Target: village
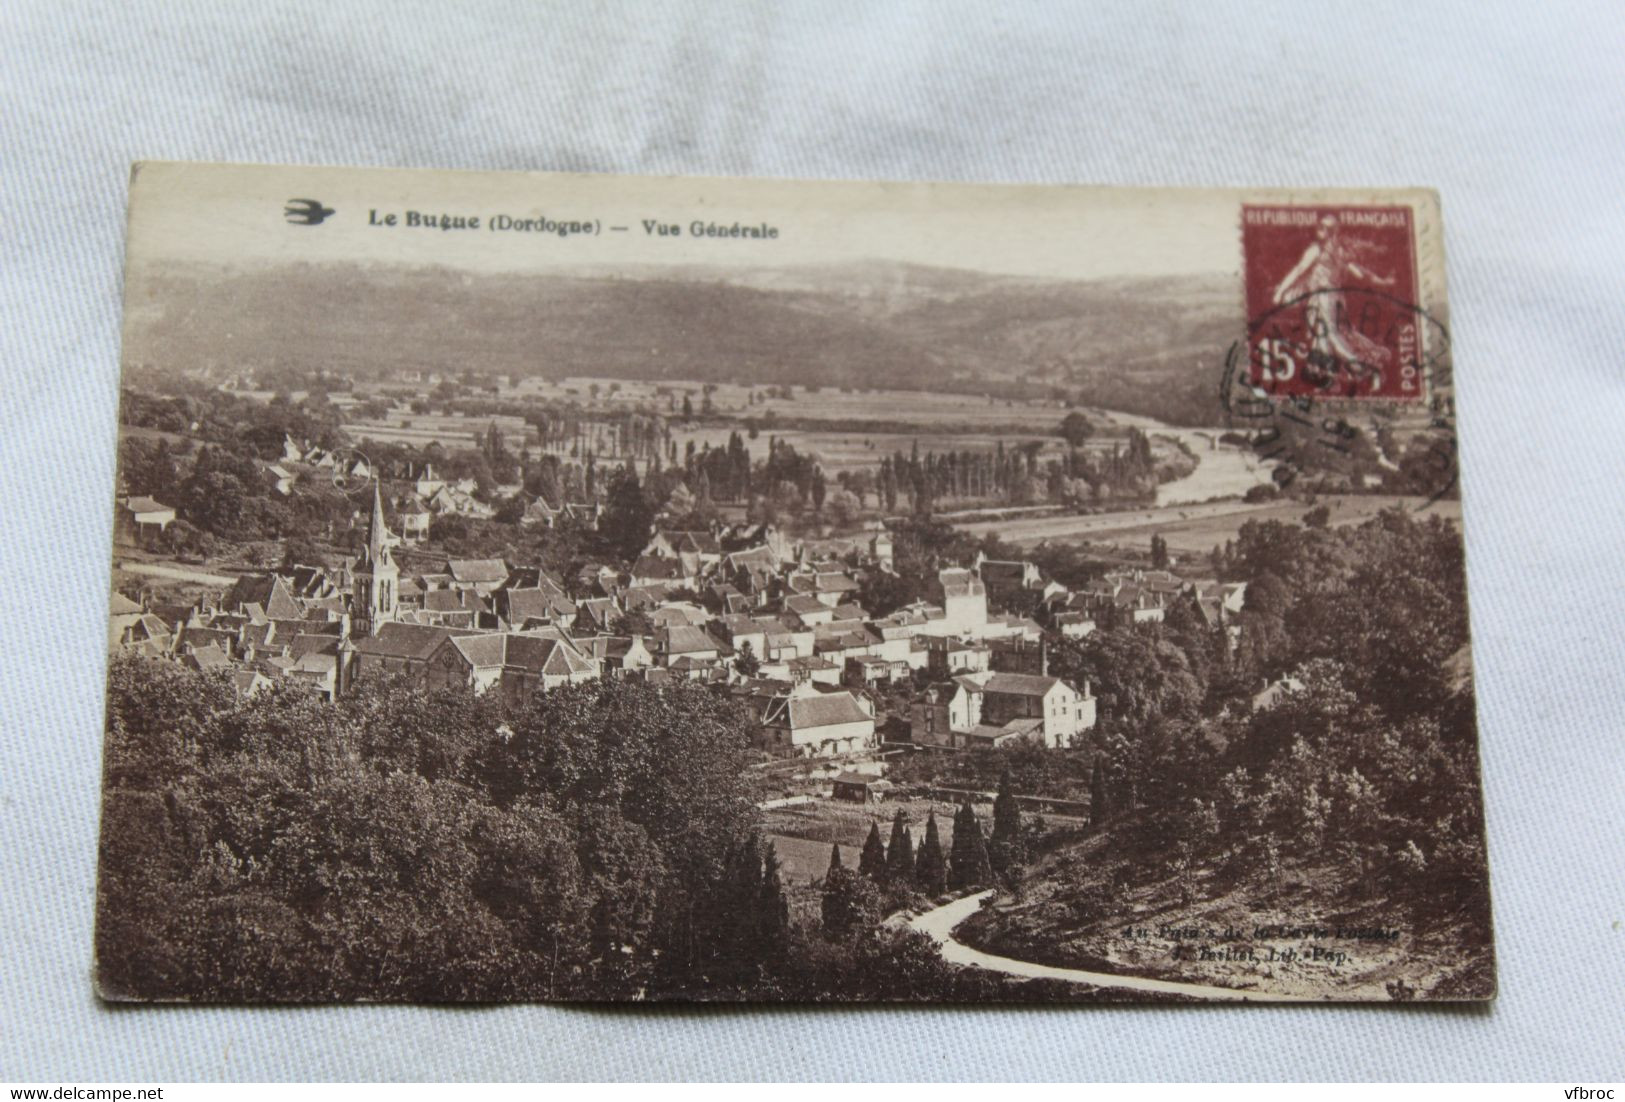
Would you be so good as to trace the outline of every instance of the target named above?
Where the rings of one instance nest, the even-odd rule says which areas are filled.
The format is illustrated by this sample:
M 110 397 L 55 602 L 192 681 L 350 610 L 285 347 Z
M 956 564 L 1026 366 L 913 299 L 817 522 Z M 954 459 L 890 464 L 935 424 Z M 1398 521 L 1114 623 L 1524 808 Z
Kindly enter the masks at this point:
M 535 693 L 598 678 L 699 682 L 745 705 L 753 721 L 764 811 L 792 818 L 807 800 L 882 801 L 892 786 L 885 776 L 896 756 L 1030 745 L 1054 749 L 1083 748 L 1098 720 L 1096 696 L 1087 676 L 1068 682 L 1048 670 L 1052 640 L 1085 638 L 1101 624 L 1158 622 L 1179 601 L 1234 647 L 1246 585 L 1180 577 L 1168 569 L 1122 568 L 1070 589 L 1029 561 L 974 557 L 923 580 L 925 597 L 883 613 L 864 607 L 862 592 L 897 572 L 892 534 L 883 520 L 870 520 L 846 535 L 794 538 L 773 523 L 718 523 L 701 530 L 669 528 L 656 516 L 649 540 L 630 564 L 588 563 L 569 576 L 499 558 L 424 560 L 419 548 L 439 516 L 490 513 L 468 484 L 440 478 L 430 466 L 409 482 L 387 487 L 361 460 L 290 443 L 284 464 L 267 464 L 273 476 L 314 467 L 355 492 L 360 553 L 334 567 L 294 562 L 241 576 L 184 604 L 114 593 L 110 627 L 110 650 L 154 656 L 228 677 L 241 697 L 284 685 L 333 701 L 373 679 L 400 679 L 428 689 L 463 686 L 518 702 Z M 176 511 L 147 496 L 120 500 L 120 536 L 129 544 L 163 533 Z M 603 501 L 548 503 L 539 497 L 525 508 L 524 523 L 544 533 L 558 524 L 594 526 L 603 514 Z M 804 864 L 789 854 L 790 871 L 814 879 L 828 841 Z

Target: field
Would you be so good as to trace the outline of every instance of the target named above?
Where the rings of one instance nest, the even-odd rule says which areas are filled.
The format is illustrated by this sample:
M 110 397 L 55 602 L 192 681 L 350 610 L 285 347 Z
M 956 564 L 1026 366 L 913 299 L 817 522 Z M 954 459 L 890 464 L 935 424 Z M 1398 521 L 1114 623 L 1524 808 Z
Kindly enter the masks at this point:
M 494 421 L 509 442 L 516 444 L 535 434 L 522 418 L 511 416 L 492 416 L 473 417 L 456 414 L 417 414 L 405 409 L 395 409 L 386 418 L 379 420 L 360 420 L 343 424 L 343 430 L 354 440 L 411 445 L 421 447 L 436 442 L 449 449 L 475 448 L 479 437 Z
M 940 843 L 946 855 L 951 849 L 956 806 L 948 801 L 924 799 L 890 799 L 860 804 L 822 798 L 812 803 L 765 811 L 763 829 L 774 846 L 784 870 L 787 884 L 804 884 L 823 877 L 828 870 L 832 843 L 841 845 L 843 866 L 856 868 L 863 844 L 873 823 L 879 826 L 883 840 L 889 840 L 892 821 L 898 810 L 902 810 L 917 852 L 924 839 L 928 813 L 935 812 Z M 1053 828 L 1079 827 L 1084 820 L 1046 812 L 1042 818 Z M 991 830 L 990 807 L 979 803 L 975 806 L 985 835 Z M 1023 810 L 1024 821 L 1032 819 L 1032 812 Z
M 1047 458 L 1062 458 L 1066 447 L 1059 437 L 1041 435 L 997 435 L 973 432 L 918 433 L 791 430 L 764 429 L 756 440 L 745 440 L 754 460 L 766 459 L 770 435 L 792 446 L 798 453 L 817 456 L 827 476 L 834 477 L 843 472 L 864 469 L 876 471 L 882 458 L 897 453 L 909 454 L 916 443 L 922 453 L 955 451 L 994 452 L 1001 441 L 1008 450 L 1030 441 L 1042 444 L 1041 455 Z M 697 426 L 690 428 L 679 427 L 673 432 L 681 452 L 692 440 L 697 448 L 726 446 L 730 433 L 737 430 L 737 426 Z
M 940 841 L 946 853 L 951 843 L 955 807 L 947 802 L 918 799 L 876 801 L 865 805 L 823 798 L 813 803 L 771 810 L 764 814 L 764 828 L 783 865 L 786 882 L 799 885 L 823 877 L 828 868 L 832 843 L 841 844 L 843 864 L 855 869 L 871 824 L 879 824 L 883 840 L 889 839 L 892 820 L 898 810 L 903 810 L 916 848 L 923 842 L 927 814 L 935 810 Z
M 815 418 L 823 420 L 908 422 L 919 423 L 947 422 L 959 425 L 1006 425 L 1031 421 L 1037 436 L 1053 430 L 1067 410 L 1058 402 L 993 399 L 982 395 L 928 391 L 819 389 L 793 388 L 793 398 L 769 397 L 769 388 L 720 383 L 711 392 L 712 403 L 718 414 L 763 417 L 770 412 L 781 418 Z M 501 391 L 503 397 L 594 403 L 604 409 L 624 408 L 635 409 L 644 406 L 656 412 L 667 412 L 670 395 L 689 396 L 697 410 L 702 400 L 702 384 L 690 381 L 655 382 L 576 377 L 554 380 L 531 377 Z M 591 388 L 599 387 L 596 400 Z
M 1136 546 L 1149 544 L 1151 536 L 1160 533 L 1174 553 L 1203 554 L 1235 537 L 1247 520 L 1299 522 L 1313 506 L 1299 501 L 1274 502 L 1253 505 L 1234 500 L 1197 505 L 1173 506 L 1088 515 L 1069 515 L 1008 519 L 959 525 L 963 530 L 974 535 L 995 534 L 1007 542 L 1028 546 L 1050 540 L 1078 540 Z M 1329 507 L 1331 525 L 1359 524 L 1395 504 L 1414 511 L 1425 504 L 1424 498 L 1389 495 L 1323 495 L 1317 503 Z M 1427 511 L 1460 524 L 1460 501 L 1446 500 L 1431 505 Z

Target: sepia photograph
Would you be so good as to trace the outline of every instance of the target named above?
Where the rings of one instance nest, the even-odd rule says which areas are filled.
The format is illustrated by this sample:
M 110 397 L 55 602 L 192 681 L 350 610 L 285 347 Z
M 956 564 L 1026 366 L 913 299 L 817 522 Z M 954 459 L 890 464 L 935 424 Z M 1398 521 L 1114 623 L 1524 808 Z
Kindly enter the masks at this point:
M 94 966 L 99 995 L 114 1002 L 1462 1002 L 1496 995 L 1441 223 L 1433 192 L 1177 190 L 806 182 L 152 163 L 131 172 Z

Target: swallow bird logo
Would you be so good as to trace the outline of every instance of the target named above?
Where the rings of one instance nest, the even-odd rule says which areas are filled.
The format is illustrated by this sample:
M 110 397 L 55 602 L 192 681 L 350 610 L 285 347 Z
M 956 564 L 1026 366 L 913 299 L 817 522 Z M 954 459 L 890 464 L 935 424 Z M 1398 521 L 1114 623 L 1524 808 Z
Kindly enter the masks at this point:
M 289 199 L 285 208 L 285 217 L 290 224 L 312 226 L 321 224 L 325 219 L 335 213 L 333 208 L 325 207 L 319 201 L 311 199 Z

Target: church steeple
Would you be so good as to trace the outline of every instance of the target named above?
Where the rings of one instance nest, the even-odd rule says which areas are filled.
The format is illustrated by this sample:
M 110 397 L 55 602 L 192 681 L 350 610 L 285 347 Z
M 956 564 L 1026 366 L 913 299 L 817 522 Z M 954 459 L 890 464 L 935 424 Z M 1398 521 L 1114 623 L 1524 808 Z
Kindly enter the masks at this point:
M 368 541 L 368 552 L 374 562 L 382 561 L 388 554 L 387 548 L 388 532 L 381 496 L 381 488 L 376 481 L 374 485 L 375 493 L 373 508 L 369 526 Z
M 389 550 L 393 540 L 386 523 L 380 487 L 375 481 L 375 493 L 366 546 L 359 557 L 355 573 L 352 606 L 353 630 L 355 634 L 374 635 L 384 621 L 394 619 L 398 595 L 399 570 Z

